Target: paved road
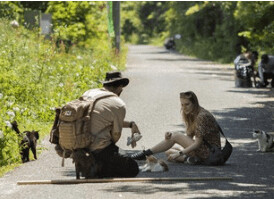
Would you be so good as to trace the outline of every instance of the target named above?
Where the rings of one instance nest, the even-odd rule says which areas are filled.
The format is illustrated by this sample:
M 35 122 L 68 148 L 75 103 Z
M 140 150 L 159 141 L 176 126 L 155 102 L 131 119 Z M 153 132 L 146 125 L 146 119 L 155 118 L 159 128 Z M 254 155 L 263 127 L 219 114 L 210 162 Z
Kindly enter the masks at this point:
M 130 78 L 130 84 L 124 91 L 121 96 L 127 105 L 127 119 L 135 120 L 143 134 L 143 139 L 138 142 L 137 150 L 150 147 L 162 140 L 166 131 L 175 131 L 184 129 L 180 115 L 179 92 L 191 90 L 197 94 L 201 105 L 212 112 L 215 116 L 234 147 L 234 152 L 225 166 L 217 167 L 197 166 L 169 163 L 169 172 L 161 173 L 140 173 L 137 177 L 233 177 L 231 181 L 203 181 L 181 182 L 111 183 L 67 185 L 34 185 L 18 186 L 15 182 L 25 180 L 75 179 L 74 168 L 70 160 L 66 160 L 64 168 L 60 167 L 61 159 L 55 153 L 52 146 L 45 140 L 40 144 L 47 149 L 40 155 L 38 160 L 27 163 L 0 179 L 0 198 L 10 199 L 15 198 L 41 199 L 50 198 L 64 199 L 79 198 L 147 198 L 269 198 L 273 198 L 274 190 L 273 185 L 274 181 L 273 168 L 274 162 L 273 153 L 263 153 L 257 152 L 257 142 L 253 140 L 250 132 L 257 128 L 272 132 L 273 128 L 274 92 L 269 88 L 264 89 L 246 88 L 235 88 L 234 84 L 232 67 L 228 65 L 222 65 L 181 55 L 171 52 L 159 47 L 145 46 L 130 46 L 128 58 L 127 70 L 123 73 Z M 126 146 L 126 139 L 130 132 L 126 129 L 118 145 L 125 150 L 132 150 Z M 164 154 L 160 154 L 156 156 L 164 159 Z M 144 163 L 140 161 L 140 165 Z

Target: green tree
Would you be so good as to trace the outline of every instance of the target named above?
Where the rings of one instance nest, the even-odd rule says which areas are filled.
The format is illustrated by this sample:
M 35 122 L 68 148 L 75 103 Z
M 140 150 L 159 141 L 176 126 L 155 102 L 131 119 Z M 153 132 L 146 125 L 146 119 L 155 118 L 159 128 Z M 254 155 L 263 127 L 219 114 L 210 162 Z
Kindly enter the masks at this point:
M 77 2 L 69 1 L 63 1 L 57 2 L 54 1 L 50 2 L 47 11 L 47 12 L 52 14 L 53 25 L 55 32 L 56 37 L 63 40 L 70 40 L 74 43 L 78 43 L 78 44 L 83 46 L 99 38 L 107 38 L 107 28 L 106 11 L 106 7 L 105 2 L 93 2 L 81 1 Z
M 257 48 L 261 51 L 270 52 L 274 53 L 273 40 L 274 42 L 274 2 L 263 2 L 257 1 L 255 2 L 238 2 L 237 7 L 234 14 L 235 18 L 240 22 L 243 28 L 239 34 L 241 36 L 245 37 L 253 48 Z
M 22 15 L 23 10 L 21 5 L 20 2 L 13 2 L 5 1 L 1 1 L 0 4 L 0 18 L 7 18 L 11 20 L 19 20 L 20 16 L 21 13 Z
M 20 1 L 20 3 L 23 7 L 23 8 L 27 9 L 36 10 L 40 10 L 41 12 L 45 12 L 48 6 L 49 1 Z
M 138 35 L 140 35 L 142 30 L 143 30 L 143 25 L 139 17 L 138 16 L 137 9 L 138 11 L 137 7 L 140 7 L 140 2 L 137 2 L 128 1 L 124 2 L 121 2 L 121 27 L 122 31 L 121 32 L 124 37 L 126 41 L 129 41 L 133 43 L 137 43 L 138 41 Z
M 176 49 L 186 54 L 193 55 L 201 58 L 226 62 L 230 62 L 234 59 L 236 55 L 246 50 L 256 50 L 269 53 L 273 53 L 274 29 L 274 2 L 236 2 L 218 1 L 208 2 L 204 1 L 192 2 L 183 2 L 173 1 L 171 2 L 130 2 L 131 8 L 130 12 L 135 14 L 130 16 L 124 24 L 123 31 L 127 38 L 131 38 L 131 34 L 136 34 L 139 42 L 143 42 L 145 37 L 148 42 L 154 37 L 174 36 L 176 34 L 181 34 L 181 39 L 176 41 Z M 137 26 L 132 22 L 137 21 L 141 25 Z M 125 16 L 129 11 L 124 8 Z M 126 32 L 128 26 L 131 31 Z
M 122 2 L 122 33 L 127 41 L 129 41 L 132 35 L 138 35 L 137 42 L 140 43 L 147 43 L 149 39 L 159 35 L 160 33 L 165 31 L 166 27 L 165 18 L 165 13 L 168 8 L 168 2 L 150 1 L 143 2 Z

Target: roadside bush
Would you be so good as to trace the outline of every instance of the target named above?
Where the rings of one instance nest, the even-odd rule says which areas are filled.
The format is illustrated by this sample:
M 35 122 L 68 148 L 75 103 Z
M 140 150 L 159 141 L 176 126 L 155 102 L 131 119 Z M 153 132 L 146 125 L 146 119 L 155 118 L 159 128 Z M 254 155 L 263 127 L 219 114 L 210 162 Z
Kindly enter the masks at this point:
M 0 3 L 0 18 L 7 18 L 13 20 L 15 20 L 13 19 L 19 20 L 20 16 L 23 12 L 22 6 L 21 6 L 19 2 L 2 1 Z

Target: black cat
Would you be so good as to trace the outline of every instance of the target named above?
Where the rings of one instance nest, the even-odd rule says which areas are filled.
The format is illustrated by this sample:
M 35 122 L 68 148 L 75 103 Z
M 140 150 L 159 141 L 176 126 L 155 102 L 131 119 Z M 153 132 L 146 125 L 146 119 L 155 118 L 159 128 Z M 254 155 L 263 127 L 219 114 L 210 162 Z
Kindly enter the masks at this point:
M 17 122 L 15 121 L 11 123 L 12 125 L 13 130 L 18 134 L 18 136 L 22 137 L 22 140 L 20 144 L 20 150 L 21 158 L 23 163 L 29 161 L 29 151 L 31 148 L 31 150 L 33 154 L 35 159 L 37 159 L 36 150 L 37 141 L 39 138 L 39 131 L 25 131 L 22 133 L 19 131 Z
M 97 165 L 92 153 L 87 149 L 77 149 L 72 152 L 71 157 L 72 158 L 74 163 L 75 163 L 76 177 L 76 179 L 80 179 L 80 174 L 83 178 L 84 177 L 87 179 L 91 178 L 95 178 L 98 169 L 98 165 Z

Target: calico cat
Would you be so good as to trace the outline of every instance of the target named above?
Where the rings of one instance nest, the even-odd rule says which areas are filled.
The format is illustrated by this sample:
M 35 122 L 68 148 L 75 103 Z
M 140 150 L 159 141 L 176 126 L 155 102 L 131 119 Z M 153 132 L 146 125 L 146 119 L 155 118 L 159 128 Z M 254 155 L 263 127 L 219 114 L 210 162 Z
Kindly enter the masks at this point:
M 32 152 L 35 159 L 37 159 L 36 151 L 37 141 L 39 138 L 39 131 L 24 131 L 22 134 L 18 128 L 18 125 L 16 121 L 14 121 L 10 124 L 12 124 L 12 129 L 16 132 L 19 137 L 22 137 L 22 141 L 20 143 L 20 150 L 21 158 L 23 163 L 29 161 L 29 150 L 31 149 Z
M 146 157 L 146 164 L 142 166 L 139 166 L 139 170 L 142 172 L 163 172 L 168 171 L 168 167 L 166 163 L 162 160 L 161 159 L 159 160 L 155 157 L 152 155 Z
M 266 152 L 270 151 L 274 151 L 274 140 L 273 136 L 269 134 L 262 130 L 254 130 L 253 133 L 253 138 L 256 138 L 258 141 L 258 150 L 256 151 Z

